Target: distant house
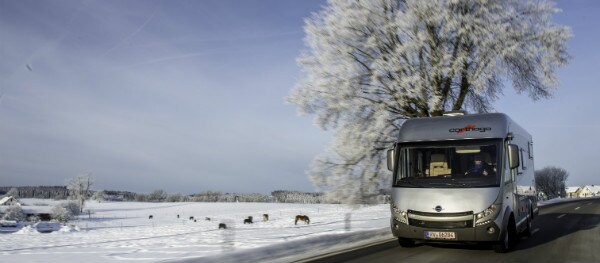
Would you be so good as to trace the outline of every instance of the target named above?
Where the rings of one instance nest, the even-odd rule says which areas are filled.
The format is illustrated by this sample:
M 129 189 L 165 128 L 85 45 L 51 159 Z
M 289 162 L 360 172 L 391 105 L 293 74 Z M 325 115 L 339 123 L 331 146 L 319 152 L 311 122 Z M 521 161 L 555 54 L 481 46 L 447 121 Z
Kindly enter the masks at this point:
M 9 206 L 16 205 L 20 206 L 21 205 L 17 199 L 12 196 L 7 196 L 0 199 L 0 206 Z
M 576 193 L 577 197 L 587 197 L 600 196 L 600 186 L 594 185 L 588 185 L 581 187 Z
M 26 218 L 32 217 L 36 217 L 43 221 L 47 221 L 51 220 L 51 211 L 52 207 L 48 206 L 29 206 L 23 205 L 15 198 L 11 196 L 7 196 L 9 197 L 4 197 L 0 199 L 0 214 L 5 213 L 5 210 L 12 206 L 20 206 L 25 214 Z
M 42 221 L 50 221 L 52 218 L 52 207 L 50 206 L 21 206 L 23 212 L 28 221 L 30 218 L 34 217 Z M 4 214 L 7 209 L 9 209 L 9 206 L 0 206 L 0 215 Z
M 577 191 L 582 187 L 576 186 L 572 186 L 570 187 L 566 187 L 565 190 L 567 196 L 565 197 L 570 198 L 576 198 L 577 196 Z
M 50 221 L 52 218 L 52 207 L 50 206 L 23 206 L 23 211 L 27 218 L 32 217 L 37 217 L 39 220 L 44 221 Z

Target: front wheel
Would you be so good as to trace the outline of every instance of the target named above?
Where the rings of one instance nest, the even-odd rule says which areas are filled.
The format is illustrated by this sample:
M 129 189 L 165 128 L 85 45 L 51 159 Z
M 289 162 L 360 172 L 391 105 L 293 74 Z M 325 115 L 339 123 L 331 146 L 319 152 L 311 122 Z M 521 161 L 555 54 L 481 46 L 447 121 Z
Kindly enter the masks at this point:
M 406 238 L 398 238 L 398 241 L 401 247 L 413 247 L 415 244 L 414 240 Z
M 497 243 L 493 245 L 493 248 L 496 253 L 506 253 L 510 251 L 513 247 L 515 242 L 516 229 L 512 220 L 511 220 L 509 224 L 502 240 Z
M 532 219 L 530 216 L 527 220 L 527 227 L 524 232 L 523 235 L 528 238 L 532 236 L 533 232 L 532 227 Z

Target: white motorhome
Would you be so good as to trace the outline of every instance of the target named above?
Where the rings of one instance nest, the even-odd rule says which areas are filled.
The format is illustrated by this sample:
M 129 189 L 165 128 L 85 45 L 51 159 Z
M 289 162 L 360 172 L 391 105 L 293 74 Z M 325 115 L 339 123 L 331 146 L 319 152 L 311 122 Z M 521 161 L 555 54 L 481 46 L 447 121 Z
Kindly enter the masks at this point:
M 415 241 L 438 242 L 493 242 L 495 252 L 508 252 L 516 241 L 519 234 L 531 235 L 532 221 L 538 212 L 534 175 L 532 136 L 503 113 L 486 114 L 466 115 L 462 114 L 439 117 L 408 119 L 404 122 L 400 129 L 398 140 L 393 149 L 388 150 L 388 167 L 393 173 L 391 212 L 391 229 L 402 247 L 414 246 Z

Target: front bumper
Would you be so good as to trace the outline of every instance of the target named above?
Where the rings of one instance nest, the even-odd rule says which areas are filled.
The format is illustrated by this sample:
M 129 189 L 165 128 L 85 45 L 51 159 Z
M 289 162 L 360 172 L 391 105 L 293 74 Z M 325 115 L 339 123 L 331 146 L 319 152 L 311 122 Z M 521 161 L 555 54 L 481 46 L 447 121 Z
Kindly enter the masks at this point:
M 408 225 L 400 222 L 392 218 L 391 221 L 391 228 L 393 235 L 400 238 L 404 238 L 434 242 L 494 242 L 500 240 L 500 229 L 496 223 L 492 221 L 484 225 L 464 228 L 448 228 L 444 229 L 432 228 L 427 228 Z M 434 239 L 426 238 L 425 233 L 427 231 L 455 232 L 455 239 Z M 488 230 L 493 227 L 493 232 Z

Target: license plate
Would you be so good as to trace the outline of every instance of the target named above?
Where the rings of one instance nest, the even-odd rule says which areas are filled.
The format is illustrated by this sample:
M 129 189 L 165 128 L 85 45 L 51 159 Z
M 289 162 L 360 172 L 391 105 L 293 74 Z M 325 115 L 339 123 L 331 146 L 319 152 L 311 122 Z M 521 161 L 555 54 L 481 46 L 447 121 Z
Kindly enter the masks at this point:
M 430 239 L 456 239 L 456 235 L 455 232 L 451 232 L 433 231 L 425 231 L 425 238 Z

